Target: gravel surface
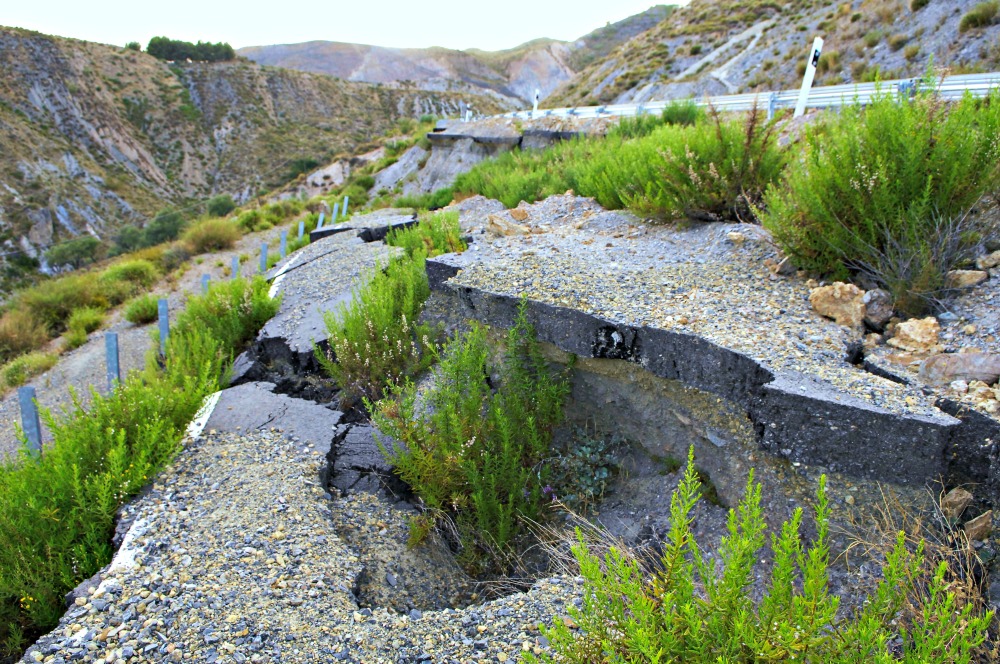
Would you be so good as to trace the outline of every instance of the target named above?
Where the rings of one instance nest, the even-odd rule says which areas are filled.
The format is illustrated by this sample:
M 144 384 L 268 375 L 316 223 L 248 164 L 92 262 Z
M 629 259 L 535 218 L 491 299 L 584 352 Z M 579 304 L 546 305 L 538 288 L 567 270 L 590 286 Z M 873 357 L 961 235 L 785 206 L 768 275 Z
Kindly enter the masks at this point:
M 395 612 L 385 608 L 360 608 L 354 594 L 366 568 L 360 552 L 345 540 L 344 532 L 363 533 L 372 547 L 382 529 L 396 538 L 405 526 L 400 511 L 390 510 L 367 494 L 333 501 L 317 481 L 324 458 L 307 440 L 290 440 L 275 430 L 241 434 L 212 432 L 189 443 L 175 462 L 155 480 L 150 492 L 129 507 L 135 520 L 123 546 L 97 589 L 78 599 L 57 628 L 27 651 L 24 661 L 138 662 L 142 661 L 261 662 L 456 662 L 513 660 L 522 649 L 540 647 L 537 625 L 564 614 L 565 603 L 579 594 L 577 580 L 556 578 L 540 581 L 531 591 L 463 610 Z

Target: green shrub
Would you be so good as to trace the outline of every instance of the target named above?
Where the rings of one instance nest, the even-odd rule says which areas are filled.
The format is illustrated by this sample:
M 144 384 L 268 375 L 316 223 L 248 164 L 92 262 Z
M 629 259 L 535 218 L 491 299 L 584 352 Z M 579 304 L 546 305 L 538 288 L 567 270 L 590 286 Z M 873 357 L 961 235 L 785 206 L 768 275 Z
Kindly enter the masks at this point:
M 88 339 L 88 335 L 86 331 L 81 328 L 68 328 L 63 337 L 63 350 L 72 350 L 85 344 Z
M 666 126 L 638 141 L 625 141 L 617 150 L 604 152 L 602 160 L 593 160 L 580 177 L 581 191 L 594 196 L 604 207 L 615 208 L 626 206 L 642 214 L 667 219 L 689 218 L 705 220 L 745 220 L 751 217 L 751 207 L 760 201 L 768 185 L 776 180 L 784 165 L 783 151 L 777 145 L 777 123 L 767 121 L 763 111 L 755 107 L 743 120 L 724 121 L 713 108 L 710 122 L 688 127 Z
M 112 306 L 119 304 L 150 288 L 160 277 L 159 271 L 153 263 L 142 259 L 120 261 L 108 267 L 100 274 L 97 281 L 100 292 Z
M 901 312 L 920 314 L 944 287 L 944 274 L 969 256 L 977 237 L 977 218 L 966 213 L 987 192 L 996 187 L 1000 157 L 996 136 L 1000 130 L 1000 92 L 983 102 L 968 97 L 952 105 L 926 93 L 907 103 L 899 103 L 889 94 L 882 94 L 866 108 L 847 107 L 807 133 L 804 155 L 790 164 L 783 185 L 770 188 L 762 221 L 785 252 L 792 256 L 799 266 L 843 279 L 859 271 L 892 293 Z
M 358 176 L 354 181 L 354 184 L 366 190 L 366 191 L 372 188 L 375 184 L 375 180 L 373 176 L 369 175 Z
M 19 457 L 0 462 L 0 577 L 0 654 L 18 656 L 27 644 L 56 625 L 65 610 L 63 595 L 111 561 L 111 543 L 117 509 L 153 477 L 177 451 L 185 428 L 206 395 L 224 386 L 225 364 L 276 310 L 278 303 L 267 298 L 268 284 L 259 278 L 251 282 L 236 280 L 213 285 L 207 295 L 191 298 L 186 309 L 178 315 L 169 340 L 164 370 L 151 361 L 144 375 L 132 374 L 112 395 L 104 396 L 95 391 L 86 410 L 75 396 L 72 410 L 58 415 L 41 411 L 52 438 L 39 459 L 24 450 Z
M 3 366 L 0 370 L 5 387 L 11 388 L 20 386 L 30 378 L 51 369 L 58 360 L 58 355 L 53 353 L 32 352 L 20 356 Z
M 403 195 L 396 197 L 392 204 L 394 207 L 433 210 L 439 209 L 448 205 L 453 198 L 454 193 L 452 188 L 442 188 L 430 193 Z
M 34 316 L 32 312 L 27 308 L 15 305 L 12 309 L 5 312 L 0 317 L 0 362 L 5 362 L 23 353 L 39 348 L 49 340 L 49 335 L 44 323 Z
M 257 228 L 263 220 L 263 216 L 259 209 L 253 209 L 242 213 L 237 217 L 236 224 L 246 232 L 253 232 L 259 229 Z
M 920 10 L 928 5 L 930 0 L 911 0 L 910 5 L 911 11 L 915 12 Z
M 214 197 L 209 200 L 206 207 L 208 214 L 213 217 L 224 217 L 231 213 L 236 207 L 236 203 L 230 195 L 222 194 Z
M 996 0 L 992 0 L 987 2 L 982 2 L 976 5 L 970 10 L 962 16 L 959 26 L 959 31 L 964 33 L 969 30 L 979 28 L 986 27 L 993 24 L 1000 9 L 1000 3 Z
M 417 325 L 416 321 L 430 292 L 424 266 L 424 256 L 394 259 L 384 270 L 378 267 L 367 272 L 362 280 L 363 285 L 353 289 L 351 302 L 340 306 L 336 312 L 326 312 L 325 321 L 329 336 L 330 356 L 317 350 L 316 356 L 323 367 L 344 390 L 346 403 L 363 398 L 374 400 L 380 399 L 386 388 L 396 384 L 427 366 L 427 352 L 432 346 L 431 331 L 426 325 Z
M 134 299 L 127 304 L 124 311 L 124 316 L 126 320 L 134 324 L 141 325 L 148 324 L 158 319 L 158 296 L 151 294 L 144 294 Z
M 756 602 L 750 592 L 755 580 L 755 566 L 765 541 L 765 525 L 761 505 L 761 487 L 750 477 L 741 504 L 729 513 L 728 532 L 715 556 L 706 555 L 692 536 L 692 511 L 700 496 L 692 450 L 683 479 L 671 500 L 671 527 L 654 570 L 645 569 L 639 561 L 613 546 L 603 558 L 591 554 L 581 535 L 574 550 L 584 582 L 583 606 L 568 606 L 575 632 L 559 619 L 545 633 L 553 649 L 538 659 L 527 653 L 527 661 L 590 664 L 633 661 L 724 662 L 804 661 L 813 662 L 970 662 L 971 651 L 983 642 L 993 614 L 976 615 L 971 602 L 959 608 L 945 578 L 949 566 L 943 561 L 930 579 L 919 579 L 924 547 L 910 553 L 902 531 L 883 563 L 877 590 L 855 614 L 838 619 L 839 598 L 829 593 L 828 505 L 825 476 L 820 479 L 815 509 L 817 537 L 807 546 L 801 539 L 802 508 L 770 539 L 773 556 L 766 595 Z M 911 625 L 898 619 L 910 593 L 918 582 L 926 585 L 924 601 Z M 895 647 L 903 649 L 902 659 L 894 655 Z
M 225 219 L 219 218 L 212 218 L 201 222 L 187 229 L 181 239 L 192 254 L 198 254 L 229 249 L 239 240 L 242 234 L 238 225 Z
M 30 312 L 31 317 L 47 330 L 49 335 L 60 335 L 66 328 L 66 322 L 74 309 L 100 304 L 100 293 L 91 275 L 73 274 L 43 282 L 23 292 L 17 297 L 13 306 L 22 310 Z
M 45 258 L 49 265 L 55 268 L 67 267 L 77 269 L 94 262 L 100 258 L 101 243 L 98 239 L 91 236 L 85 236 L 63 242 L 53 246 L 45 252 Z
M 548 467 L 541 462 L 549 456 L 553 429 L 562 419 L 562 405 L 568 393 L 568 382 L 550 373 L 522 304 L 516 324 L 508 333 L 502 361 L 495 367 L 489 360 L 489 346 L 484 328 L 476 325 L 465 335 L 450 342 L 435 373 L 435 383 L 421 399 L 424 405 L 417 411 L 417 389 L 411 382 L 393 389 L 391 396 L 370 407 L 377 428 L 402 444 L 383 451 L 398 473 L 420 497 L 425 511 L 411 521 L 411 543 L 419 542 L 441 518 L 450 518 L 456 525 L 463 564 L 474 573 L 493 568 L 502 572 L 519 536 L 525 531 L 524 520 L 540 520 L 546 497 Z M 496 393 L 491 389 L 488 378 L 499 373 L 502 379 Z
M 68 328 L 73 329 L 82 329 L 88 334 L 98 329 L 104 321 L 104 310 L 96 307 L 84 307 L 73 311 L 68 322 Z
M 459 217 L 457 212 L 440 212 L 435 214 L 425 214 L 416 226 L 407 229 L 390 231 L 385 240 L 387 245 L 403 247 L 409 257 L 415 257 L 421 254 L 429 258 L 445 253 L 460 253 L 467 248 L 461 237 L 461 229 L 459 225 Z

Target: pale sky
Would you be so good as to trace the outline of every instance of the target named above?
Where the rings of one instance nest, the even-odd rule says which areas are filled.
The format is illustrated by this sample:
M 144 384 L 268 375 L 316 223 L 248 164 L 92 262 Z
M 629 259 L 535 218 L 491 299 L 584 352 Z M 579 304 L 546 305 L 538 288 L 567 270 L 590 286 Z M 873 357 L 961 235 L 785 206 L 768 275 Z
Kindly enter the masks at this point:
M 0 25 L 20 27 L 44 33 L 122 46 L 129 41 L 139 41 L 144 48 L 151 37 L 160 35 L 187 41 L 228 42 L 234 47 L 324 40 L 401 47 L 441 46 L 454 49 L 479 48 L 486 50 L 507 49 L 540 36 L 570 41 L 610 22 L 615 22 L 657 4 L 655 0 L 577 0 L 573 1 L 501 0 L 487 3 L 474 0 L 306 0 L 302 2 L 185 0 L 6 0 L 0 10 Z

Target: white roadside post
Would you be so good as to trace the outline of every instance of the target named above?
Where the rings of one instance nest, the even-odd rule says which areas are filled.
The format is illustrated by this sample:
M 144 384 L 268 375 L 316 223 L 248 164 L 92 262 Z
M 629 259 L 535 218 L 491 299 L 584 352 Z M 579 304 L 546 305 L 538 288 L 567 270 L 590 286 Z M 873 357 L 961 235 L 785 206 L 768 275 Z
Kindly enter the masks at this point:
M 799 117 L 804 114 L 810 90 L 815 76 L 816 70 L 821 53 L 824 41 L 821 37 L 816 37 L 813 43 L 806 69 L 798 101 L 794 113 L 794 117 Z

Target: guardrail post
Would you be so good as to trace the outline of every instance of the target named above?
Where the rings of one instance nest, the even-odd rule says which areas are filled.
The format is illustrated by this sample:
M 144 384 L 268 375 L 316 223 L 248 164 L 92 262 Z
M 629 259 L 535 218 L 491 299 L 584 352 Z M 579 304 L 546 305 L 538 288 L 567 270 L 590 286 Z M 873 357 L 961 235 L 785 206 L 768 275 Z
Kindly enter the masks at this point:
M 346 218 L 348 213 L 349 196 L 345 195 L 343 203 L 342 218 Z
M 25 386 L 18 389 L 18 397 L 21 415 L 22 429 L 28 442 L 29 450 L 34 454 L 40 456 L 42 444 L 40 420 L 38 410 L 35 387 Z
M 119 341 L 117 332 L 106 332 L 105 336 L 106 348 L 106 367 L 108 386 L 109 392 L 114 392 L 116 385 L 121 383 L 121 377 L 119 347 Z
M 168 300 L 161 297 L 158 301 L 159 334 L 160 340 L 160 354 L 165 357 L 167 340 L 169 335 L 169 323 Z
M 769 94 L 768 103 L 767 119 L 771 121 L 774 117 L 776 111 L 777 103 L 778 98 L 777 93 L 773 92 Z
M 298 239 L 301 239 L 303 237 L 305 228 L 305 223 L 304 221 L 300 221 L 298 225 Z
M 811 87 L 815 76 L 816 70 L 821 54 L 824 41 L 821 37 L 816 37 L 813 43 L 806 69 L 798 101 L 794 113 L 794 117 L 799 117 L 803 115 L 805 111 Z
M 283 230 L 280 234 L 280 254 L 281 260 L 285 258 L 287 254 L 287 231 Z
M 322 228 L 323 227 L 325 214 L 324 212 L 320 212 L 317 225 L 317 230 Z
M 260 272 L 263 273 L 267 271 L 268 243 L 262 243 L 260 253 Z
M 232 259 L 231 272 L 231 279 L 237 279 L 240 275 L 240 262 L 238 256 L 234 256 Z
M 339 202 L 334 204 L 333 210 L 331 218 L 331 223 L 335 223 L 337 221 L 339 212 Z
M 203 295 L 208 292 L 210 280 L 211 278 L 209 274 L 203 274 L 201 280 L 201 289 Z
M 459 104 L 460 115 L 461 121 L 466 121 L 466 111 L 467 107 L 465 101 L 460 101 Z

